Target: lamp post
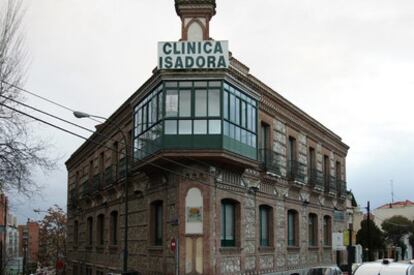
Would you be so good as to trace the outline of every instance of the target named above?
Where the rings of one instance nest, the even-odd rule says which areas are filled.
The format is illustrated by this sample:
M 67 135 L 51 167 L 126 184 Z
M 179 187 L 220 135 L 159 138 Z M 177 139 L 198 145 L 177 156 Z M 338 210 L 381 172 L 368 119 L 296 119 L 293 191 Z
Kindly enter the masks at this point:
M 122 274 L 129 274 L 128 271 L 128 144 L 126 136 L 124 132 L 120 126 L 113 123 L 109 122 L 107 118 L 86 113 L 78 111 L 74 111 L 73 114 L 76 118 L 96 118 L 105 120 L 105 122 L 118 129 L 122 136 L 124 142 L 125 154 L 125 172 L 124 195 L 124 206 L 125 210 L 124 217 L 124 225 L 125 223 L 124 232 L 124 239 L 123 262 L 123 270 Z

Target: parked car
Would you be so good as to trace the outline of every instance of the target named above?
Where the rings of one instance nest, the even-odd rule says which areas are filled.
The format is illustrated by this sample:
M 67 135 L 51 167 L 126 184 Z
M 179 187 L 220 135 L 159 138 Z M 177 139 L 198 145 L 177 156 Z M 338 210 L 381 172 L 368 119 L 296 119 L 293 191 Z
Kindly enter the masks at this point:
M 407 263 L 400 263 L 392 262 L 385 260 L 381 262 L 371 262 L 362 264 L 357 267 L 353 273 L 353 275 L 414 275 L 414 265 Z
M 334 265 L 332 266 L 326 266 L 314 267 L 309 270 L 308 269 L 307 275 L 343 275 L 343 274 L 339 267 Z

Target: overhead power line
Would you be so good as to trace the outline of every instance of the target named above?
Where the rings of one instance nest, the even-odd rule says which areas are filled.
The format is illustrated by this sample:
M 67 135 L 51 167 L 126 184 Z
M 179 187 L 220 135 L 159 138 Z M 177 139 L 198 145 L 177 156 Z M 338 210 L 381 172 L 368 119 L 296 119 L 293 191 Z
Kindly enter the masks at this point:
M 15 108 L 9 106 L 3 103 L 0 103 L 2 106 L 20 114 L 23 115 L 47 125 L 56 129 L 85 140 L 87 141 L 103 147 L 112 151 L 115 150 L 111 147 L 106 145 L 105 142 L 101 143 L 98 142 L 83 136 L 79 134 L 61 127 L 37 117 L 26 113 L 22 111 Z M 160 165 L 144 160 L 140 160 L 142 163 L 147 164 L 165 171 L 177 176 L 185 178 L 190 178 L 187 176 L 170 169 Z M 214 187 L 220 188 L 219 186 L 203 181 L 198 178 L 194 179 L 191 179 L 202 184 Z M 233 186 L 235 185 L 224 181 L 220 181 L 221 184 L 229 186 Z M 264 194 L 268 195 L 270 194 L 258 190 L 255 192 Z M 194 167 L 186 166 L 186 168 L 194 171 Z M 133 157 L 129 154 L 126 154 L 126 157 Z M 239 186 L 239 187 L 243 189 L 243 186 Z M 231 191 L 226 189 L 224 190 Z

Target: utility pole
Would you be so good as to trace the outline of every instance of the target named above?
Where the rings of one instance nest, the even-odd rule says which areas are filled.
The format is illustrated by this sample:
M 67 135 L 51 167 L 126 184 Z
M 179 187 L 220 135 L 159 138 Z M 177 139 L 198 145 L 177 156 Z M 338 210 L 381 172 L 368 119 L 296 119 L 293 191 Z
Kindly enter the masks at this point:
M 371 247 L 371 236 L 370 219 L 370 201 L 368 201 L 367 204 L 367 224 L 368 238 L 367 243 L 368 241 L 368 253 L 367 258 L 368 256 L 368 261 L 370 261 Z

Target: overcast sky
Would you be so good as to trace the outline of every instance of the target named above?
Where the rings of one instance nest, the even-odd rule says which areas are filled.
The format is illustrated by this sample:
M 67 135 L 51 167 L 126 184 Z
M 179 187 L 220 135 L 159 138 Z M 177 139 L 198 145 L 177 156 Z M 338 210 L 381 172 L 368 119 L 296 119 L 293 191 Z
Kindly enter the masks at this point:
M 414 199 L 414 124 L 413 94 L 414 88 L 414 0 L 255 0 L 217 0 L 217 15 L 211 20 L 210 37 L 219 40 L 229 40 L 229 46 L 234 56 L 250 67 L 250 72 L 306 112 L 339 135 L 350 148 L 347 160 L 347 181 L 361 206 L 369 199 L 373 208 L 391 200 L 390 180 L 394 182 L 395 200 Z M 107 117 L 148 78 L 157 61 L 157 41 L 179 40 L 181 27 L 172 0 L 24 0 L 27 11 L 25 18 L 26 45 L 29 56 L 29 65 L 25 88 L 72 108 Z M 59 170 L 47 175 L 40 174 L 35 178 L 44 188 L 43 196 L 28 200 L 12 198 L 14 209 L 22 223 L 27 217 L 38 218 L 33 212 L 33 208 L 46 208 L 55 203 L 66 206 L 67 175 L 64 162 L 77 147 L 81 145 L 82 140 L 50 128 L 33 123 L 39 133 L 53 144 L 52 155 L 60 157 Z M 93 129 L 93 122 L 74 120 L 69 112 L 26 95 L 26 102 Z M 78 129 L 71 128 L 82 134 L 88 135 Z

